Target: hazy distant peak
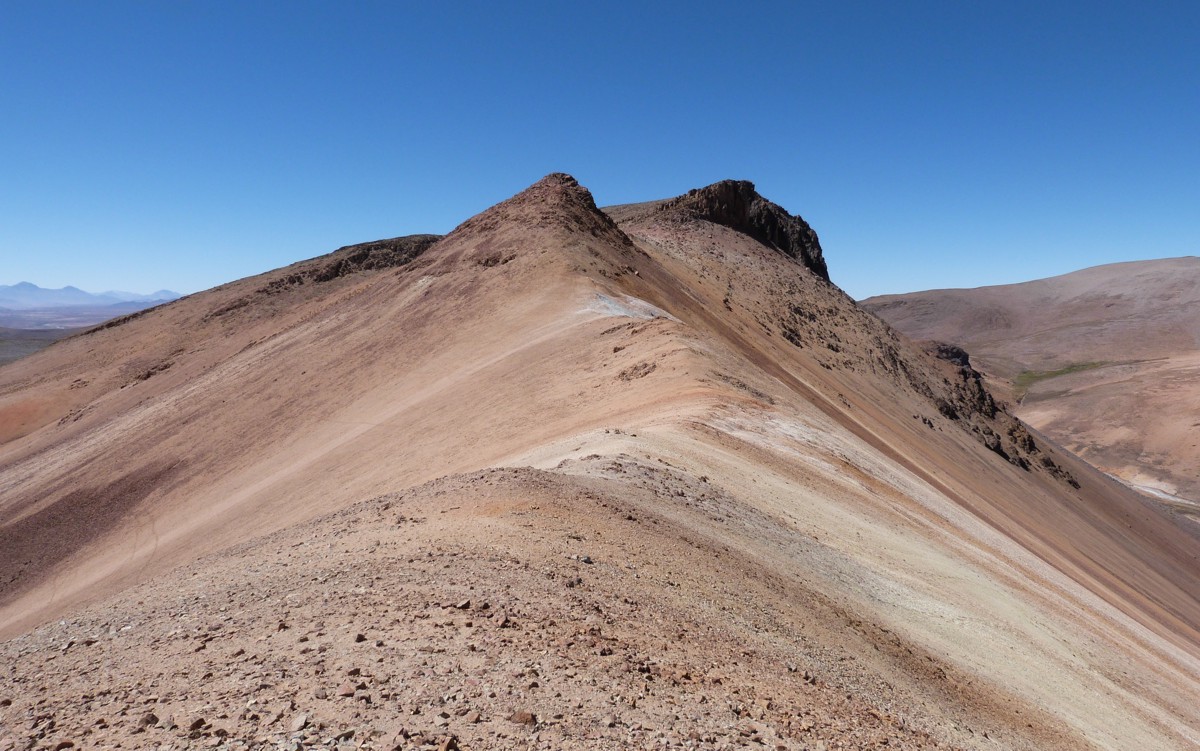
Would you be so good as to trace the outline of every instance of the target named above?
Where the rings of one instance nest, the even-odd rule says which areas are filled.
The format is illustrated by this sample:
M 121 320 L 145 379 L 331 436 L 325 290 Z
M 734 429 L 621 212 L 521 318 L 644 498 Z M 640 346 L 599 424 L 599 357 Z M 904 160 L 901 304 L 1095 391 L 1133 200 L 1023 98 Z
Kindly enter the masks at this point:
M 165 289 L 148 295 L 135 293 L 111 291 L 98 294 L 93 294 L 71 285 L 57 289 L 43 288 L 33 283 L 23 281 L 13 285 L 0 285 L 0 307 L 15 309 L 33 309 L 90 306 L 107 306 L 124 303 L 144 303 L 168 301 L 180 298 L 178 294 Z
M 164 289 L 147 294 L 136 293 L 118 290 L 110 290 L 99 294 L 98 296 L 124 302 L 136 301 L 136 302 L 159 301 L 168 301 L 177 299 L 183 295 L 173 291 Z

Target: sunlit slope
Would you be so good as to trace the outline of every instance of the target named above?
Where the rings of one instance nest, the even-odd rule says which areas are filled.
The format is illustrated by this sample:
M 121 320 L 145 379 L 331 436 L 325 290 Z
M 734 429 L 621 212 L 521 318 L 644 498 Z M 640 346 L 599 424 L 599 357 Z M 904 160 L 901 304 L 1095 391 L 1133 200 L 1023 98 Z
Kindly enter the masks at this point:
M 724 712 L 693 721 L 707 730 L 803 744 L 814 738 L 797 708 L 807 700 L 824 742 L 982 748 L 1189 748 L 1198 738 L 1200 546 L 1168 517 L 1013 419 L 951 351 L 932 357 L 862 310 L 829 281 L 822 249 L 810 227 L 739 182 L 723 182 L 670 200 L 598 211 L 587 191 L 566 175 L 552 175 L 440 238 L 407 241 L 332 272 L 328 259 L 203 293 L 113 327 L 60 343 L 1 376 L 4 410 L 32 417 L 0 447 L 6 582 L 0 612 L 4 632 L 16 635 L 52 618 L 115 618 L 138 603 L 150 628 L 122 647 L 132 659 L 160 660 L 176 593 L 197 586 L 213 598 L 191 601 L 204 618 L 221 602 L 236 602 L 235 638 L 276 630 L 277 615 L 241 570 L 271 571 L 274 590 L 304 592 L 301 622 L 337 623 L 349 612 L 368 614 L 384 644 L 405 642 L 416 651 L 391 656 L 410 673 L 404 691 L 432 692 L 439 675 L 404 661 L 443 651 L 461 663 L 475 660 L 466 642 L 448 643 L 413 614 L 430 602 L 458 602 L 467 581 L 538 613 L 509 645 L 519 661 L 614 631 L 641 650 L 660 649 L 666 623 L 679 625 L 679 675 L 726 674 L 720 682 L 676 679 L 670 701 L 643 684 L 635 702 L 648 728 L 681 722 L 678 708 L 719 699 Z M 556 689 L 605 704 L 628 690 L 624 678 L 597 674 L 604 641 Z M 611 748 L 610 725 L 589 729 L 564 719 L 545 728 L 568 745 Z M 515 747 L 519 740 L 488 722 L 458 731 L 480 747 Z M 358 571 L 373 561 L 388 573 L 367 586 L 325 586 L 331 571 Z M 307 664 L 298 642 L 269 646 L 274 659 Z M 790 654 L 822 669 L 819 681 L 785 669 Z M 297 683 L 295 702 L 310 697 L 316 672 Z M 581 568 L 580 585 L 562 585 L 560 567 Z M 536 700 L 527 680 L 501 695 Z M 589 622 L 579 607 L 621 612 Z M 752 717 L 764 727 L 744 735 L 734 727 Z M 402 617 L 383 617 L 390 597 Z M 52 639 L 52 625 L 29 637 Z
M 863 304 L 911 337 L 959 343 L 1019 404 L 1017 414 L 1098 467 L 1193 515 L 1200 511 L 1200 441 L 1195 440 L 1195 412 L 1200 400 L 1197 360 L 1200 355 L 1200 258 L 1187 257 L 1106 265 L 1028 283 L 961 290 L 941 290 L 872 298 Z

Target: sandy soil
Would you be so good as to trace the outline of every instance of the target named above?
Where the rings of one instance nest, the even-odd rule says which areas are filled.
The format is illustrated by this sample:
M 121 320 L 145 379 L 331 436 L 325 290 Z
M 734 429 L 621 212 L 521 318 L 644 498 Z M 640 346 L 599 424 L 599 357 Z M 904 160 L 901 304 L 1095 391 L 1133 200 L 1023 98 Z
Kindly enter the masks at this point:
M 912 347 L 796 258 L 697 211 L 695 196 L 614 210 L 619 228 L 571 178 L 553 175 L 439 240 L 394 241 L 386 257 L 354 248 L 185 299 L 0 368 L 0 571 L 0 662 L 0 749 L 193 747 L 534 748 L 1192 748 L 1199 742 L 1200 544 L 1178 521 L 1023 427 L 976 392 L 970 373 Z

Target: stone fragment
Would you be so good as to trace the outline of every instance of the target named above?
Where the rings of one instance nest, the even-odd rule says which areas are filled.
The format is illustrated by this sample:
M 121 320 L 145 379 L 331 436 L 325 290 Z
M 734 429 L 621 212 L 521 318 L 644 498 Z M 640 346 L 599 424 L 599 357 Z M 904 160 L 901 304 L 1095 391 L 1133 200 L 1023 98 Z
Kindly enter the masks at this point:
M 308 714 L 301 713 L 294 716 L 289 726 L 289 731 L 293 733 L 299 732 L 306 728 L 309 722 Z
M 511 722 L 523 725 L 537 725 L 537 716 L 531 712 L 524 710 L 516 710 L 507 719 Z

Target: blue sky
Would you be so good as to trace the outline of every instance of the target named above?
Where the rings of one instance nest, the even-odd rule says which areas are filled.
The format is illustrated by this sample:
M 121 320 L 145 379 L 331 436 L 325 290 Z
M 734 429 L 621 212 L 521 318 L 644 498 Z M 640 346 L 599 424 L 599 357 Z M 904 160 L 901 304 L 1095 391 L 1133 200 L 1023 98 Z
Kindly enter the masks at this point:
M 442 232 L 552 171 L 572 172 L 605 205 L 671 196 L 725 178 L 751 179 L 764 195 L 807 219 L 820 234 L 834 280 L 853 295 L 1020 281 L 1116 261 L 1200 253 L 1200 6 L 1194 3 L 801 3 L 526 3 L 518 10 L 494 3 L 9 2 L 0 11 L 0 283 L 191 292 L 360 241 L 420 232 Z

